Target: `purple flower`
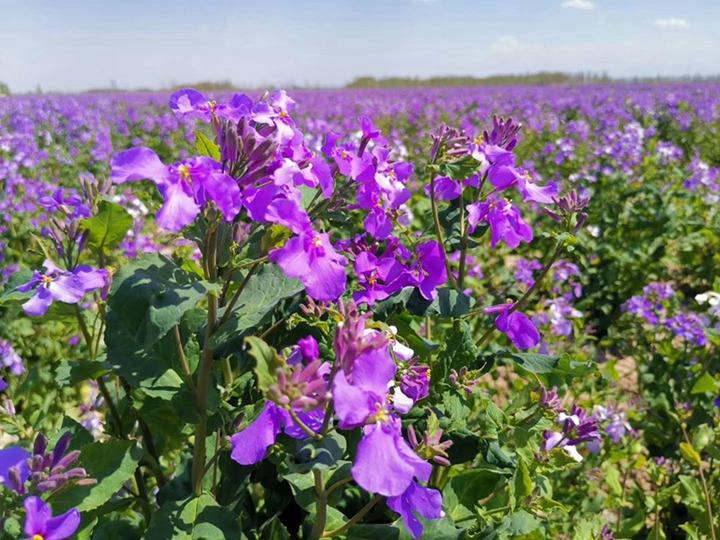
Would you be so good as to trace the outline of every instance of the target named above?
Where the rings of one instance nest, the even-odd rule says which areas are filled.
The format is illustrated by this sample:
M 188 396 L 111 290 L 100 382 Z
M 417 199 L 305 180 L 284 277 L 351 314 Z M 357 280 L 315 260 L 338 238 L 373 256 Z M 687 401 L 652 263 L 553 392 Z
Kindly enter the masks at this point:
M 402 369 L 400 381 L 400 389 L 404 395 L 408 397 L 414 402 L 421 400 L 429 395 L 430 374 L 430 368 L 429 366 L 412 362 Z
M 206 157 L 197 157 L 182 161 L 170 166 L 164 165 L 155 152 L 145 147 L 136 147 L 115 155 L 112 161 L 111 180 L 116 183 L 149 179 L 155 183 L 163 197 L 164 203 L 157 216 L 157 222 L 162 228 L 176 232 L 193 222 L 200 211 L 207 203 L 212 202 L 217 206 L 227 221 L 232 221 L 241 209 L 240 191 L 234 179 L 222 172 L 220 164 Z
M 0 450 L 0 484 L 16 492 L 20 492 L 30 473 L 28 465 L 28 461 L 31 456 L 29 452 L 19 447 L 9 447 L 4 449 Z M 11 473 L 14 468 L 15 473 Z
M 270 261 L 277 263 L 288 277 L 299 279 L 303 284 L 308 294 L 316 300 L 325 301 L 335 300 L 344 292 L 347 278 L 344 267 L 347 263 L 347 259 L 336 252 L 329 239 L 329 235 L 325 233 L 316 233 L 309 228 L 288 240 L 282 248 L 272 250 L 269 255 Z
M 406 268 L 398 262 L 394 255 L 386 254 L 379 258 L 368 251 L 362 251 L 356 257 L 354 267 L 357 278 L 362 290 L 353 293 L 353 298 L 358 304 L 366 303 L 370 305 L 387 298 L 402 288 L 406 281 Z
M 521 350 L 526 350 L 535 347 L 540 341 L 541 337 L 537 329 L 529 317 L 519 311 L 512 309 L 515 303 L 506 303 L 485 308 L 484 312 L 487 314 L 499 314 L 495 321 L 496 328 L 507 335 L 513 344 Z
M 295 423 L 288 412 L 271 401 L 267 401 L 262 411 L 247 427 L 235 434 L 230 438 L 232 450 L 231 455 L 232 459 L 242 465 L 253 465 L 263 460 L 267 455 L 268 448 L 274 444 L 280 431 L 284 431 L 288 435 L 297 439 L 303 439 L 308 437 Z M 319 431 L 323 421 L 323 411 L 319 409 L 308 413 L 300 411 L 296 413 L 303 423 L 315 432 Z
M 720 408 L 720 396 L 717 396 L 713 402 L 713 403 L 715 407 Z
M 689 312 L 681 312 L 670 318 L 664 323 L 666 327 L 670 329 L 674 334 L 682 339 L 699 347 L 707 345 L 707 338 L 705 331 L 706 321 L 701 317 L 695 313 Z
M 438 200 L 445 200 L 447 201 L 456 199 L 462 195 L 462 186 L 460 182 L 454 180 L 446 176 L 441 177 L 437 177 L 434 179 L 435 193 L 435 198 Z M 430 184 L 428 184 L 425 189 L 426 193 L 430 195 Z
M 416 455 L 402 437 L 400 421 L 396 415 L 388 398 L 388 390 L 395 376 L 397 368 L 389 353 L 388 343 L 376 349 L 368 349 L 356 358 L 350 367 L 350 374 L 341 369 L 336 374 L 333 383 L 333 398 L 340 429 L 353 429 L 363 426 L 363 437 L 358 445 L 352 475 L 356 482 L 367 491 L 387 496 L 397 496 L 402 494 L 416 478 L 427 482 L 432 467 Z
M 402 516 L 403 522 L 414 538 L 417 539 L 421 537 L 424 529 L 422 522 L 418 519 L 418 515 L 426 519 L 438 519 L 444 516 L 442 509 L 442 497 L 439 491 L 422 486 L 413 481 L 408 488 L 400 496 L 390 497 L 387 500 L 387 506 Z
M 107 271 L 103 269 L 94 269 L 87 266 L 79 266 L 71 271 L 62 270 L 50 260 L 46 260 L 43 264 L 45 272 L 35 271 L 30 281 L 18 287 L 18 291 L 25 292 L 35 290 L 35 295 L 23 304 L 23 308 L 26 314 L 33 316 L 43 316 L 54 301 L 58 301 L 71 304 L 77 304 L 83 298 L 86 293 L 105 286 L 107 279 Z
M 589 416 L 584 410 L 574 405 L 570 415 L 563 412 L 558 415 L 556 421 L 562 425 L 562 432 L 546 431 L 543 433 L 544 443 L 544 449 L 546 452 L 556 448 L 561 448 L 574 459 L 579 462 L 583 459 L 576 447 L 582 443 L 587 443 L 591 445 L 595 445 L 599 443 L 601 439 L 598 429 L 598 419 L 594 416 Z
M 418 245 L 415 250 L 417 258 L 415 263 L 411 266 L 408 279 L 409 285 L 417 287 L 424 298 L 430 300 L 435 298 L 436 294 L 436 288 L 447 282 L 447 273 L 442 249 L 438 243 L 433 240 L 429 240 Z
M 41 499 L 37 497 L 32 496 L 24 499 L 24 507 L 26 513 L 24 527 L 24 532 L 28 540 L 62 540 L 71 537 L 76 531 L 80 524 L 80 514 L 77 509 L 72 509 L 61 515 L 53 517 L 50 506 Z
M 203 94 L 191 88 L 187 88 L 178 91 L 172 94 L 169 101 L 169 106 L 174 113 L 180 116 L 210 120 L 217 118 L 224 118 L 236 120 L 243 114 L 248 114 L 253 105 L 252 100 L 247 96 L 243 94 L 235 94 L 229 103 L 225 104 L 218 104 L 216 101 L 207 99 Z
M 23 360 L 15 351 L 10 342 L 0 339 L 0 367 L 4 367 L 9 373 L 15 376 L 22 375 L 25 371 Z
M 517 248 L 522 240 L 527 243 L 532 242 L 533 236 L 532 228 L 523 219 L 518 209 L 505 199 L 499 199 L 492 195 L 484 202 L 473 203 L 467 206 L 470 229 L 472 233 L 481 221 L 487 222 L 491 230 L 491 245 L 493 249 L 500 241 L 504 241 L 510 248 Z

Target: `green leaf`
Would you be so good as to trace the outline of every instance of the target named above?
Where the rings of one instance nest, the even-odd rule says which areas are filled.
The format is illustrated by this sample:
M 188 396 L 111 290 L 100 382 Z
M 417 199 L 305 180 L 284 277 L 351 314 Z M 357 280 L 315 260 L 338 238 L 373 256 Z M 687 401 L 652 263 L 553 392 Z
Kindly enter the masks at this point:
M 88 232 L 88 245 L 105 253 L 121 242 L 133 224 L 133 217 L 120 205 L 103 199 L 99 204 L 97 214 L 93 217 L 84 219 L 80 222 L 80 226 Z
M 56 370 L 56 381 L 59 386 L 72 386 L 85 380 L 96 379 L 106 374 L 111 366 L 105 362 L 104 358 L 97 360 L 75 360 L 71 361 L 67 360 L 63 360 L 58 366 Z
M 291 297 L 303 290 L 303 285 L 298 280 L 287 278 L 280 268 L 275 265 L 265 265 L 259 273 L 251 277 L 240 295 L 231 315 L 224 324 L 220 326 L 213 336 L 211 343 L 214 349 L 222 351 L 222 347 L 235 345 L 241 343 L 244 336 L 262 322 L 276 307 L 281 301 Z M 224 311 L 219 314 L 224 317 Z
M 297 442 L 297 449 L 294 455 L 289 458 L 289 469 L 294 472 L 305 473 L 315 469 L 326 470 L 335 467 L 344 454 L 347 445 L 344 437 L 335 431 L 326 435 L 320 440 L 310 439 L 310 438 Z
M 276 382 L 276 369 L 282 365 L 282 361 L 275 350 L 260 338 L 253 336 L 248 336 L 245 340 L 248 347 L 248 353 L 255 359 L 256 363 L 254 370 L 258 383 L 258 387 L 264 394 L 268 390 L 270 386 Z
M 527 371 L 537 374 L 543 374 L 552 373 L 558 365 L 558 357 L 534 353 L 523 353 L 511 351 L 506 351 L 500 354 L 503 357 L 512 359 L 517 364 Z
M 686 442 L 680 442 L 679 446 L 682 457 L 692 465 L 698 467 L 701 465 L 702 461 L 700 454 L 696 451 L 692 445 Z
M 221 540 L 240 537 L 240 530 L 234 514 L 230 511 L 218 505 L 211 495 L 204 493 L 199 496 L 179 501 L 171 501 L 165 504 L 153 515 L 145 537 L 148 540 L 164 540 L 170 538 L 174 540 Z
M 209 284 L 198 279 L 195 275 L 185 272 L 171 260 L 163 255 L 152 254 L 141 257 L 121 269 L 114 278 L 113 285 L 108 302 L 107 327 L 105 338 L 108 349 L 108 359 L 112 362 L 117 361 L 116 347 L 120 348 L 121 354 L 126 354 L 129 345 L 142 349 L 148 350 L 169 331 L 180 322 L 185 312 L 195 307 L 211 288 Z
M 196 143 L 195 147 L 200 155 L 211 158 L 215 161 L 220 162 L 221 158 L 221 154 L 219 146 L 211 140 L 201 131 L 195 131 Z
M 514 491 L 515 497 L 519 500 L 529 496 L 534 491 L 534 483 L 530 475 L 528 467 L 524 459 L 519 459 L 517 468 L 514 477 Z
M 33 273 L 30 269 L 24 268 L 12 274 L 8 280 L 4 285 L 0 294 L 0 305 L 3 305 L 9 302 L 23 302 L 28 299 L 33 295 L 33 291 L 21 292 L 17 290 L 18 287 L 28 282 L 32 279 Z
M 97 484 L 90 486 L 74 486 L 59 493 L 53 499 L 53 509 L 56 513 L 63 512 L 72 507 L 76 507 L 80 512 L 84 512 L 95 509 L 105 503 L 119 491 L 124 483 L 132 477 L 143 452 L 130 441 L 116 441 L 98 442 L 87 445 L 83 448 L 78 464 L 85 469 L 90 477 L 97 479 Z
M 710 393 L 716 393 L 720 385 L 711 375 L 707 373 L 703 373 L 696 381 L 693 386 L 691 390 L 691 394 Z
M 377 314 L 382 316 L 394 312 L 406 310 L 417 316 L 436 316 L 444 318 L 459 317 L 466 314 L 471 310 L 475 303 L 474 299 L 455 289 L 446 287 L 437 289 L 437 297 L 432 300 L 425 299 L 415 287 L 405 287 L 400 292 L 376 305 L 373 311 Z

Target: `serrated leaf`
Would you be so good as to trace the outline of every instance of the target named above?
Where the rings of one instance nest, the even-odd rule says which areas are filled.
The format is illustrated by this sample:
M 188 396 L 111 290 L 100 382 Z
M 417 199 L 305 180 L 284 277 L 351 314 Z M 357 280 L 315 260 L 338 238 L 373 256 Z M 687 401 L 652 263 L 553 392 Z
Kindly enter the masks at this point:
M 415 316 L 435 316 L 445 318 L 459 317 L 468 313 L 475 304 L 475 300 L 461 292 L 448 287 L 438 288 L 435 300 L 426 300 L 415 287 L 405 287 L 398 293 L 374 306 L 373 311 L 379 315 L 385 315 L 391 312 L 406 310 Z
M 81 220 L 80 226 L 88 232 L 87 241 L 88 245 L 105 253 L 121 242 L 133 224 L 133 218 L 123 207 L 118 204 L 106 200 L 102 200 L 98 206 L 98 211 L 95 216 Z

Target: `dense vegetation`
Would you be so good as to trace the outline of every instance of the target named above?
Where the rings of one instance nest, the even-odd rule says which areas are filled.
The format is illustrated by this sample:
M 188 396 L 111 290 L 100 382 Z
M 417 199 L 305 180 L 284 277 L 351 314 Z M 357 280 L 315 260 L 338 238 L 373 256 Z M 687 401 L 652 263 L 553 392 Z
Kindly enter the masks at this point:
M 537 538 L 717 538 L 720 527 L 720 283 L 720 87 L 713 84 L 667 84 L 327 91 L 205 96 L 194 90 L 157 94 L 10 97 L 0 100 L 0 186 L 2 269 L 0 300 L 0 518 L 4 537 L 52 540 L 66 538 Z

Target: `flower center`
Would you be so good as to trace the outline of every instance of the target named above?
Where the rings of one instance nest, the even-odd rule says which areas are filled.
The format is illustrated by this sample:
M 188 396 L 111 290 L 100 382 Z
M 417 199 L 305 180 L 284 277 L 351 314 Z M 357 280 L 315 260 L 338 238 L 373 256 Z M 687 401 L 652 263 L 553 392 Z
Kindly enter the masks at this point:
M 212 113 L 214 113 L 215 110 L 217 105 L 216 101 L 212 100 L 211 100 L 207 102 L 207 105 L 211 112 Z
M 318 238 L 317 236 L 312 239 L 312 246 L 316 248 L 321 248 L 322 246 L 322 241 L 319 236 Z
M 190 167 L 187 165 L 183 164 L 179 166 L 178 167 L 178 172 L 182 180 L 186 181 L 190 181 L 191 177 L 190 176 Z
M 32 537 L 32 540 L 44 540 L 44 537 L 42 535 L 38 534 L 34 534 Z
M 284 119 L 289 117 L 289 114 L 285 111 L 280 111 L 279 116 L 280 118 Z
M 54 278 L 50 276 L 44 274 L 40 276 L 41 281 L 45 284 L 49 284 L 53 282 L 54 280 Z
M 383 423 L 387 423 L 390 418 L 390 416 L 387 410 L 381 402 L 375 402 L 376 413 L 371 417 L 371 422 Z

